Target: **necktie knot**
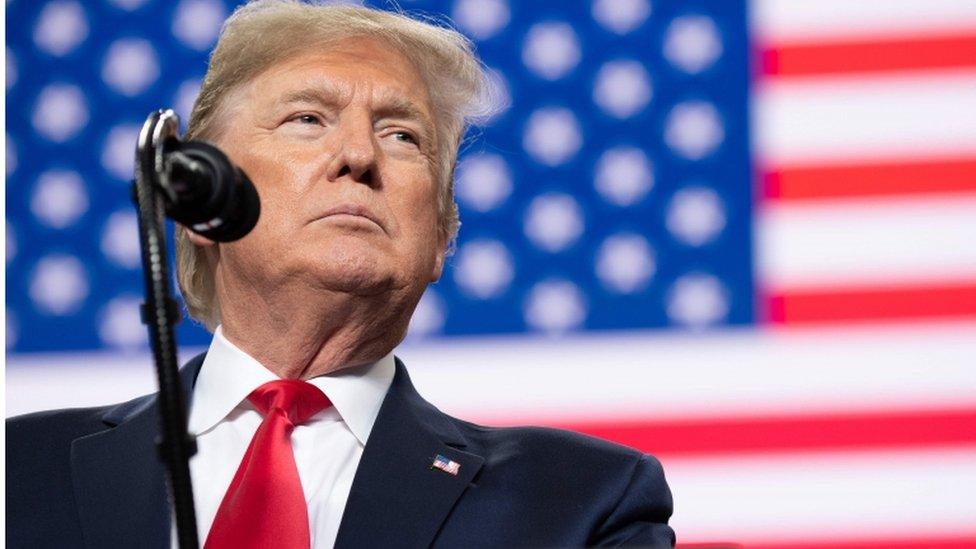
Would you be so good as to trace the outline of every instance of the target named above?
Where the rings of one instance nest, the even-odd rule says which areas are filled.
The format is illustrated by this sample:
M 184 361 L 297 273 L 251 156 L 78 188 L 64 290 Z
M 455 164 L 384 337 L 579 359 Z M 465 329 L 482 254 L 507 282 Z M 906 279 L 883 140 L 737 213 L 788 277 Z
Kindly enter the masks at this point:
M 301 425 L 322 410 L 332 405 L 329 399 L 315 386 L 304 381 L 291 379 L 286 379 L 268 382 L 255 389 L 247 398 L 265 418 L 273 410 L 278 409 L 282 411 L 292 425 Z

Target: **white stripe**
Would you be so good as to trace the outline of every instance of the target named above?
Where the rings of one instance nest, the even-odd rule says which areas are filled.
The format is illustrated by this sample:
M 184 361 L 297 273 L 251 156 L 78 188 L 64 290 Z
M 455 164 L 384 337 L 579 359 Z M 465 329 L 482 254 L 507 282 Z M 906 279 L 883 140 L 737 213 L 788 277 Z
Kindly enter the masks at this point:
M 756 262 L 760 284 L 774 291 L 822 286 L 907 284 L 965 280 L 976 281 L 976 193 L 959 196 L 857 200 L 833 200 L 826 203 L 769 203 L 760 210 L 756 231 Z
M 737 543 L 802 541 L 819 542 L 842 539 L 891 539 L 951 535 L 976 534 L 976 446 L 950 450 L 854 452 L 850 453 L 792 454 L 779 456 L 664 460 L 663 466 L 674 496 L 675 514 L 671 523 L 682 542 L 733 541 Z
M 854 411 L 868 411 L 932 407 L 973 406 L 976 402 L 976 324 L 957 326 L 830 330 L 809 332 L 765 333 L 745 329 L 706 336 L 648 333 L 577 337 L 561 341 L 530 339 L 458 342 L 403 349 L 400 353 L 411 367 L 412 376 L 422 393 L 449 413 L 491 423 L 569 422 L 641 418 L 658 420 Z
M 580 335 L 567 340 L 525 336 L 477 338 L 401 346 L 396 353 L 403 358 L 419 391 L 442 409 L 465 419 L 504 423 L 564 422 L 623 418 L 676 419 L 855 411 L 882 411 L 930 407 L 971 407 L 976 405 L 976 324 L 966 324 L 763 333 L 748 328 L 705 335 L 665 333 L 654 331 L 608 335 Z M 50 357 L 29 362 L 12 356 L 7 369 L 7 415 L 45 408 L 118 401 L 153 388 L 149 359 L 98 357 L 92 360 L 72 354 L 59 360 L 84 364 L 83 368 L 57 367 Z
M 963 31 L 976 31 L 976 2 L 969 0 L 751 0 L 750 5 L 751 24 L 765 43 L 792 42 L 813 42 L 837 39 L 841 40 L 912 36 L 925 33 L 945 33 Z
M 753 102 L 754 135 L 760 160 L 767 165 L 793 161 L 836 161 L 844 159 L 871 159 L 938 156 L 954 153 L 976 153 L 976 70 L 929 72 L 922 77 L 918 75 L 840 77 L 784 80 L 768 79 L 758 85 Z

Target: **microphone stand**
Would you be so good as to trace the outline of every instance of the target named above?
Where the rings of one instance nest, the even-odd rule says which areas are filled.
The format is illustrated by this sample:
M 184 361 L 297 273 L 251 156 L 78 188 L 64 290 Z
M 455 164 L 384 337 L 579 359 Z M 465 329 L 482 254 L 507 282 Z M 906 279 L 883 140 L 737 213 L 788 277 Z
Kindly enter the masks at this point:
M 197 452 L 195 440 L 187 431 L 187 409 L 186 396 L 179 376 L 174 326 L 180 319 L 179 306 L 172 296 L 164 223 L 164 202 L 160 192 L 170 194 L 163 161 L 164 146 L 167 139 L 176 139 L 180 118 L 171 110 L 160 110 L 149 115 L 140 132 L 136 153 L 133 195 L 138 211 L 139 231 L 146 297 L 141 309 L 142 320 L 147 326 L 157 371 L 159 390 L 158 398 L 161 426 L 158 447 L 160 457 L 168 471 L 169 493 L 175 516 L 178 542 L 181 549 L 195 549 L 199 547 L 188 459 Z

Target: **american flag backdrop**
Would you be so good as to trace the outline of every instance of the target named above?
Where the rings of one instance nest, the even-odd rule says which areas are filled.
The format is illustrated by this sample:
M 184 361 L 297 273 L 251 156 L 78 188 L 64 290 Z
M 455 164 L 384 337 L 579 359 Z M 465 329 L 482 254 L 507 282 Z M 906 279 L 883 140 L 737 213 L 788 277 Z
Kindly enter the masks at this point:
M 449 413 L 487 424 L 541 424 L 570 428 L 634 446 L 661 458 L 675 497 L 674 525 L 681 543 L 724 541 L 769 548 L 976 548 L 976 0 L 399 0 L 402 10 L 450 19 L 477 44 L 503 108 L 468 136 L 455 178 L 463 228 L 442 280 L 428 290 L 399 351 L 422 394 Z M 136 132 L 150 110 L 170 105 L 186 119 L 221 22 L 237 4 L 228 0 L 9 0 L 6 4 L 6 413 L 117 401 L 155 389 L 139 308 L 141 281 L 135 214 L 128 197 Z M 208 333 L 186 321 L 178 328 L 184 361 L 209 343 Z

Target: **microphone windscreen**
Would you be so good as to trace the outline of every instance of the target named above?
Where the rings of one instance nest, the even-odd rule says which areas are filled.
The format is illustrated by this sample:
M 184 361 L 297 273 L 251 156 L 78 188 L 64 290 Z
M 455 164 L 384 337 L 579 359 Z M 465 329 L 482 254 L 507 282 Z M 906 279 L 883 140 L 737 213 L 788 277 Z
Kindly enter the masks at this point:
M 205 237 L 218 242 L 229 242 L 240 239 L 253 229 L 260 215 L 260 200 L 254 185 L 243 171 L 233 165 L 225 154 L 213 145 L 200 141 L 190 141 L 177 145 L 175 150 L 169 153 L 175 157 L 168 165 L 171 189 L 177 190 L 175 200 L 168 200 L 166 210 L 168 215 L 191 230 Z

